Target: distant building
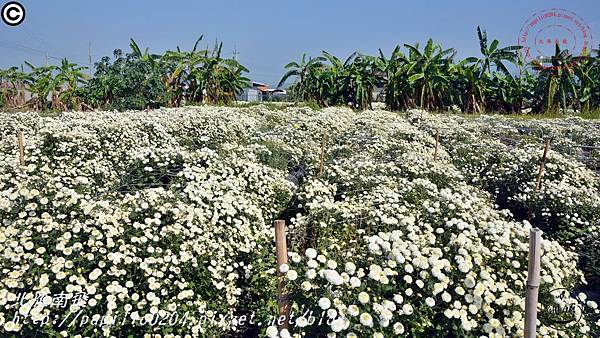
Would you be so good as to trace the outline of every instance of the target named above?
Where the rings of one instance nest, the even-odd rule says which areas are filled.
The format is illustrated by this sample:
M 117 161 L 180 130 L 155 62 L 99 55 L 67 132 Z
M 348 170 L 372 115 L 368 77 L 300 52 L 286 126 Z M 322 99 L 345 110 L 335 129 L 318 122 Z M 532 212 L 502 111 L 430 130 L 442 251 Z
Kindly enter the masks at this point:
M 286 90 L 280 89 L 274 89 L 270 88 L 267 84 L 262 83 L 253 81 L 251 87 L 245 89 L 241 95 L 237 98 L 241 101 L 254 102 L 271 101 L 275 100 L 279 101 L 284 100 L 287 94 Z
M 373 89 L 372 96 L 372 100 L 375 102 L 385 102 L 385 92 L 383 87 L 376 87 Z

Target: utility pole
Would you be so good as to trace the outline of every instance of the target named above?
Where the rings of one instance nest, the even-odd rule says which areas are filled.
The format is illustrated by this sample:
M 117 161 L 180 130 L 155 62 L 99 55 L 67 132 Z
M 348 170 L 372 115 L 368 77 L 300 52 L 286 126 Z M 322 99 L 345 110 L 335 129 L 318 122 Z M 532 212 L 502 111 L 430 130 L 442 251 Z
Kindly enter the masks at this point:
M 49 58 L 47 50 L 45 53 L 45 66 L 48 66 L 48 60 Z
M 237 61 L 237 57 L 240 53 L 237 50 L 236 46 L 234 44 L 233 58 L 236 62 Z
M 92 44 L 90 40 L 89 44 L 88 53 L 88 66 L 90 78 L 92 75 Z

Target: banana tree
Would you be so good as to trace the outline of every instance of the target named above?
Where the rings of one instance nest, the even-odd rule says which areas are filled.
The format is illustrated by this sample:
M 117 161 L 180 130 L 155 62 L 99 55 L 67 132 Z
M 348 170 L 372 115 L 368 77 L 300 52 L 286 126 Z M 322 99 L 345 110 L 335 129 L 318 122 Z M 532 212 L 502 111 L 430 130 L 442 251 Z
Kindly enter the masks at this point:
M 405 54 L 400 50 L 400 46 L 396 46 L 392 52 L 390 58 L 386 58 L 381 49 L 379 51 L 379 56 L 376 61 L 376 65 L 381 75 L 380 80 L 384 89 L 386 108 L 396 111 L 407 109 L 414 105 L 413 96 L 413 91 L 408 79 L 415 64 L 409 63 Z
M 595 50 L 591 51 L 598 54 L 596 57 L 585 55 L 579 58 L 574 68 L 575 74 L 578 80 L 577 95 L 579 98 L 579 102 L 582 111 L 589 112 L 594 104 L 598 104 L 598 95 L 600 92 L 600 50 Z
M 485 108 L 485 101 L 486 79 L 484 75 L 480 70 L 479 63 L 477 58 L 471 57 L 463 60 L 454 66 L 453 86 L 454 90 L 458 89 L 462 111 L 468 112 L 479 113 L 483 112 Z
M 202 79 L 203 83 L 203 98 L 207 103 L 218 104 L 227 104 L 233 101 L 240 92 L 245 88 L 249 86 L 249 79 L 242 75 L 249 70 L 235 60 L 222 58 L 222 43 L 216 45 L 210 56 L 207 55 L 202 67 L 198 68 L 195 76 Z
M 157 60 L 160 59 L 160 55 L 156 54 L 150 54 L 149 52 L 149 48 L 145 48 L 143 52 L 137 43 L 132 37 L 130 40 L 130 47 L 132 51 L 132 55 L 136 58 L 143 61 L 147 61 L 155 65 Z
M 480 51 L 483 57 L 480 59 L 481 71 L 482 73 L 487 72 L 490 76 L 492 73 L 491 65 L 494 64 L 498 70 L 505 74 L 509 74 L 508 69 L 504 63 L 505 60 L 515 64 L 518 53 L 522 48 L 522 46 L 514 45 L 499 48 L 499 41 L 495 39 L 488 45 L 487 32 L 478 26 L 477 31 L 480 48 Z
M 221 96 L 217 101 L 218 103 L 225 104 L 229 104 L 236 100 L 236 97 L 246 88 L 250 86 L 250 79 L 244 76 L 244 72 L 248 74 L 249 70 L 234 59 L 226 59 L 222 60 L 220 70 L 221 70 L 220 77 Z
M 575 57 L 566 50 L 561 50 L 559 44 L 555 44 L 555 54 L 550 57 L 543 57 L 532 61 L 532 65 L 534 70 L 538 71 L 538 84 L 536 90 L 538 100 L 537 111 L 558 111 L 559 106 L 566 112 L 569 106 L 575 103 L 575 107 L 578 108 L 578 93 L 576 87 L 576 82 L 575 71 L 578 62 L 583 61 L 582 57 Z
M 202 79 L 197 79 L 195 76 L 201 73 L 194 73 L 193 70 L 206 60 L 206 51 L 199 51 L 198 46 L 204 36 L 200 36 L 196 41 L 191 51 L 181 51 L 179 47 L 174 51 L 167 51 L 160 59 L 160 65 L 164 73 L 164 82 L 169 98 L 169 106 L 181 106 L 183 101 L 194 102 L 199 91 L 199 84 L 203 83 Z
M 487 80 L 487 90 L 486 105 L 490 111 L 498 111 L 510 113 L 521 113 L 524 108 L 530 108 L 529 105 L 532 99 L 536 84 L 536 79 L 529 71 L 529 66 L 524 62 L 523 55 L 519 52 L 515 61 L 515 65 L 518 69 L 518 73 L 514 72 L 501 73 L 497 74 Z
M 26 85 L 25 85 L 28 75 L 17 67 L 11 67 L 4 70 L 0 70 L 0 99 L 4 106 L 11 108 L 19 107 L 25 105 Z
M 56 89 L 54 92 L 55 97 L 58 97 L 59 103 L 63 108 L 79 109 L 81 105 L 81 101 L 77 95 L 78 89 L 80 85 L 85 84 L 89 77 L 83 72 L 88 68 L 69 62 L 66 58 L 61 60 L 61 65 L 56 68 L 57 74 L 55 78 Z M 56 107 L 57 103 L 52 104 Z
M 310 91 L 312 96 L 315 101 L 319 102 L 321 106 L 330 106 L 348 103 L 347 96 L 349 82 L 348 80 L 349 72 L 348 68 L 356 54 L 352 54 L 343 62 L 337 57 L 323 50 L 322 58 L 328 61 L 328 64 L 323 64 L 319 67 L 313 68 L 310 78 L 315 78 L 311 85 L 312 89 Z
M 279 89 L 283 86 L 289 78 L 295 77 L 296 79 L 294 90 L 298 97 L 298 99 L 308 101 L 313 100 L 315 91 L 319 91 L 321 86 L 320 83 L 318 73 L 322 71 L 324 67 L 325 57 L 321 56 L 313 58 L 307 58 L 306 54 L 303 54 L 299 62 L 294 61 L 289 63 L 284 67 L 286 71 L 277 86 Z
M 594 79 L 594 83 L 592 87 L 591 97 L 590 102 L 590 106 L 595 107 L 600 106 L 600 44 L 598 48 L 592 51 L 596 54 L 593 60 L 593 69 L 591 73 L 591 78 Z
M 375 62 L 375 58 L 357 53 L 353 53 L 350 58 L 346 61 L 345 66 L 347 74 L 345 78 L 345 86 L 341 87 L 347 91 L 344 94 L 346 103 L 351 104 L 353 108 L 363 110 L 371 107 L 373 96 L 373 90 L 380 82 Z
M 418 44 L 415 45 L 403 44 L 409 51 L 408 62 L 413 64 L 411 73 L 408 79 L 409 84 L 415 87 L 418 97 L 419 107 L 423 109 L 432 109 L 441 108 L 441 102 L 443 98 L 445 89 L 447 89 L 450 79 L 448 75 L 448 70 L 456 51 L 452 48 L 443 50 L 440 44 L 434 44 L 433 40 L 429 39 L 421 53 Z
M 59 87 L 59 83 L 54 75 L 55 71 L 58 67 L 52 65 L 48 66 L 43 66 L 37 67 L 28 62 L 24 62 L 31 69 L 26 79 L 27 88 L 31 92 L 32 96 L 27 103 L 36 110 L 40 110 L 52 108 L 58 108 L 56 102 L 56 92 Z M 53 100 L 49 105 L 48 98 L 50 95 Z

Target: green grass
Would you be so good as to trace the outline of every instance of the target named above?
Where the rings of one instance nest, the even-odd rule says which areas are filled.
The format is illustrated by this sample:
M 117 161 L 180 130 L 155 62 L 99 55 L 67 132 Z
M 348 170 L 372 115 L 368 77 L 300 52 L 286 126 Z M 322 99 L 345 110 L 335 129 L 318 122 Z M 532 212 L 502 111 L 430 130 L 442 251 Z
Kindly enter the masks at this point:
M 587 119 L 600 119 L 600 108 L 587 112 L 585 112 L 580 115 L 582 118 Z
M 227 106 L 232 107 L 243 107 L 245 108 L 261 106 L 266 108 L 267 110 L 274 111 L 281 110 L 294 105 L 295 104 L 291 102 L 289 103 L 283 103 L 263 102 L 237 102 Z
M 244 102 L 240 101 L 227 106 L 232 107 L 253 107 L 260 106 L 264 107 L 269 110 L 273 111 L 282 110 L 289 107 L 306 107 L 311 109 L 315 111 L 318 111 L 322 109 L 319 105 L 313 102 Z
M 587 120 L 595 120 L 600 119 L 600 108 L 589 112 L 585 112 L 580 114 L 568 114 L 570 115 L 555 113 L 557 112 L 551 112 L 539 114 L 509 114 L 497 112 L 486 112 L 482 114 L 464 113 L 451 113 L 444 111 L 437 111 L 431 112 L 432 114 L 445 115 L 453 115 L 458 116 L 469 119 L 475 119 L 479 118 L 483 116 L 497 116 L 509 118 L 513 119 L 530 120 L 560 119 L 564 119 L 570 117 L 580 117 Z
M 63 111 L 47 109 L 39 111 L 35 111 L 31 109 L 25 108 L 14 108 L 0 107 L 0 113 L 17 113 L 32 112 L 36 112 L 39 116 L 44 117 L 55 117 L 59 116 L 64 113 Z
M 49 110 L 44 110 L 37 113 L 42 117 L 57 117 L 63 114 L 65 112 L 61 111 Z
M 264 164 L 273 168 L 284 170 L 287 170 L 289 161 L 291 157 L 289 153 L 283 149 L 283 145 L 276 141 L 263 141 L 259 143 L 263 145 L 268 149 L 270 153 L 260 153 L 258 156 L 259 161 Z
M 515 119 L 528 120 L 561 119 L 572 117 L 580 117 L 586 120 L 600 120 L 600 108 L 597 109 L 579 114 L 573 115 L 567 115 L 554 112 L 550 112 L 539 114 L 510 114 L 498 112 L 486 112 L 481 114 L 469 113 L 460 113 L 444 111 L 431 111 L 430 114 L 443 115 L 454 115 L 469 119 L 476 119 L 485 116 L 498 116 Z M 305 107 L 315 111 L 319 111 L 323 109 L 315 102 L 244 102 L 240 101 L 230 104 L 221 106 L 234 107 L 242 107 L 247 108 L 261 106 L 270 111 L 279 111 L 291 107 Z M 54 117 L 59 116 L 64 112 L 52 110 L 39 111 L 39 115 L 45 117 Z M 0 107 L 0 113 L 10 113 L 27 111 L 28 110 Z

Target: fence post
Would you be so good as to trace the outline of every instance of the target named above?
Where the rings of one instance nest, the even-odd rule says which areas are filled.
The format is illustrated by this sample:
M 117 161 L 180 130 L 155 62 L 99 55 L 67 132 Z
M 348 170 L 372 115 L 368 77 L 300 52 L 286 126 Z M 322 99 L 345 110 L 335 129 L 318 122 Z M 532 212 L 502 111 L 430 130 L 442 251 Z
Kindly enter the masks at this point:
M 323 133 L 323 137 L 321 147 L 320 162 L 319 173 L 319 177 L 322 177 L 324 168 L 324 165 L 325 151 L 327 140 L 327 130 L 325 129 Z
M 19 164 L 20 166 L 24 166 L 25 165 L 24 152 L 24 146 L 23 133 L 22 129 L 19 129 L 17 135 L 17 139 L 19 155 Z
M 544 168 L 547 157 L 547 156 L 549 149 L 551 140 L 547 139 L 545 143 L 544 151 L 542 159 L 540 165 L 537 180 L 536 188 L 536 192 L 540 190 L 541 186 L 541 180 L 544 172 Z
M 438 156 L 439 148 L 439 140 L 440 134 L 439 129 L 440 128 L 436 129 L 436 133 L 435 142 L 436 140 L 435 147 L 434 156 L 434 160 L 437 160 Z
M 274 224 L 275 226 L 276 253 L 277 261 L 277 270 L 279 278 L 278 285 L 278 300 L 279 316 L 278 321 L 279 329 L 288 329 L 289 317 L 288 319 L 289 308 L 287 300 L 287 296 L 285 293 L 285 274 L 280 271 L 281 265 L 288 263 L 288 257 L 286 237 L 285 226 L 285 220 L 276 220 Z M 283 316 L 284 320 L 283 324 L 279 324 L 279 319 Z
M 540 283 L 540 272 L 541 268 L 540 264 L 541 252 L 541 230 L 537 228 L 530 229 L 529 253 L 528 262 L 528 276 L 526 288 L 525 313 L 525 338 L 536 338 L 537 307 L 538 301 L 538 294 Z

